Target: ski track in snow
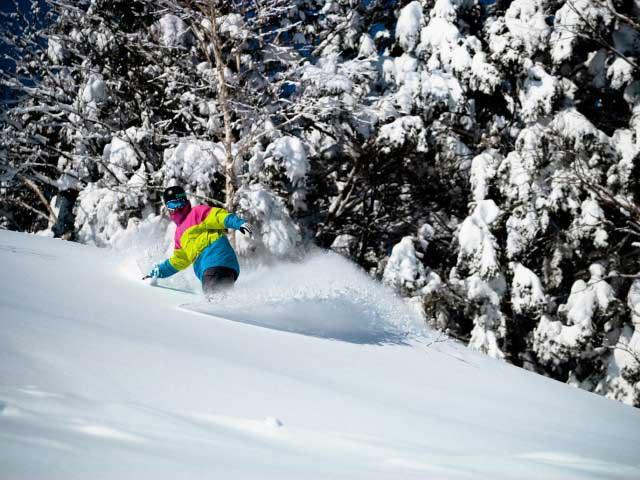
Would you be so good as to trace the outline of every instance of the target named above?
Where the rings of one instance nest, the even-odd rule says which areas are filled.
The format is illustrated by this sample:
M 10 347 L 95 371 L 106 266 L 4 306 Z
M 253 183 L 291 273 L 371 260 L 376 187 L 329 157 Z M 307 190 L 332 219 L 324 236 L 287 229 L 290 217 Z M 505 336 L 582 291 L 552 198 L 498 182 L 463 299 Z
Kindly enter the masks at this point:
M 235 289 L 205 304 L 187 273 L 155 289 L 141 282 L 136 262 L 105 251 L 52 239 L 0 231 L 0 258 L 4 267 L 0 288 L 0 478 L 104 478 L 355 479 L 415 479 L 640 478 L 640 411 L 484 357 L 423 328 L 412 309 L 336 255 L 318 253 L 300 264 L 282 264 L 244 272 Z M 180 309 L 186 304 L 207 314 Z

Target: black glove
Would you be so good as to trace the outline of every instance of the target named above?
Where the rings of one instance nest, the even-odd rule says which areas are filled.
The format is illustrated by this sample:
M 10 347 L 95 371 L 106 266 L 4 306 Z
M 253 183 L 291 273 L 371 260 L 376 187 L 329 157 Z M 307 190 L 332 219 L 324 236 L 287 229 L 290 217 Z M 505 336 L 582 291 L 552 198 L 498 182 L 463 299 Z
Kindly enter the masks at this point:
M 248 235 L 252 236 L 255 230 L 255 227 L 251 224 L 247 222 L 245 222 L 239 229 L 240 232 L 244 235 L 248 234 Z

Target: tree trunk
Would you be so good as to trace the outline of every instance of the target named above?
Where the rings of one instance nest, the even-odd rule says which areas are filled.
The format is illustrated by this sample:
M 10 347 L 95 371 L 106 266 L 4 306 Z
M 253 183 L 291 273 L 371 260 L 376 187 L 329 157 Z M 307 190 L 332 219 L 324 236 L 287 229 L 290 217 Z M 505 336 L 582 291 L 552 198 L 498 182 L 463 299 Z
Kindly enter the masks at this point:
M 225 208 L 232 212 L 235 208 L 235 197 L 237 186 L 235 175 L 235 161 L 232 150 L 233 140 L 233 135 L 230 115 L 229 102 L 229 94 L 226 82 L 224 63 L 222 57 L 220 39 L 218 32 L 216 22 L 217 14 L 215 7 L 211 6 L 210 14 L 212 47 L 216 64 L 219 86 L 219 99 L 223 114 L 225 135 L 224 144 L 226 161 L 225 162 Z
M 75 217 L 73 210 L 76 200 L 79 194 L 79 190 L 69 189 L 58 192 L 58 199 L 59 211 L 56 223 L 52 228 L 52 232 L 54 233 L 54 238 L 62 238 L 68 240 L 74 238 L 74 225 Z

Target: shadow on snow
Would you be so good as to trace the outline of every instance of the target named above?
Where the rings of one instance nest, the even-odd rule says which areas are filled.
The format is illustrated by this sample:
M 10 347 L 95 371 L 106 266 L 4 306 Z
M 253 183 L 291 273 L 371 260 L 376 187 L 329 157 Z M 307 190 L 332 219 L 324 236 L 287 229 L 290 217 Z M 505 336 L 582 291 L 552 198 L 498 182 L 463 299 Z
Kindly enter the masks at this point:
M 386 345 L 391 344 L 407 344 L 410 333 L 388 322 L 384 317 L 384 313 L 355 302 L 343 299 L 295 299 L 282 302 L 265 302 L 259 305 L 254 303 L 248 306 L 238 305 L 228 306 L 218 303 L 214 297 L 213 302 L 204 302 L 182 305 L 181 309 L 243 323 L 281 331 L 290 332 L 316 337 L 358 344 Z

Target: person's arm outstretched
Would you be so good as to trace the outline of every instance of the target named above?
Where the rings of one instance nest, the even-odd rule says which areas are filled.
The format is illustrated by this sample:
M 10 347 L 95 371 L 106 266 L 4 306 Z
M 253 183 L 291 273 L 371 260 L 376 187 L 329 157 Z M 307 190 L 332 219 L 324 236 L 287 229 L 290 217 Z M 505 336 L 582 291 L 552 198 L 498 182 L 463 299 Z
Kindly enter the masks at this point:
M 233 229 L 238 230 L 243 234 L 248 234 L 252 235 L 254 231 L 254 227 L 245 220 L 238 217 L 234 214 L 227 211 L 221 208 L 213 208 L 205 220 L 205 223 L 208 228 L 215 229 Z
M 156 278 L 166 278 L 171 276 L 188 267 L 191 263 L 186 253 L 180 248 L 175 248 L 172 257 L 159 264 L 154 265 L 149 277 Z

